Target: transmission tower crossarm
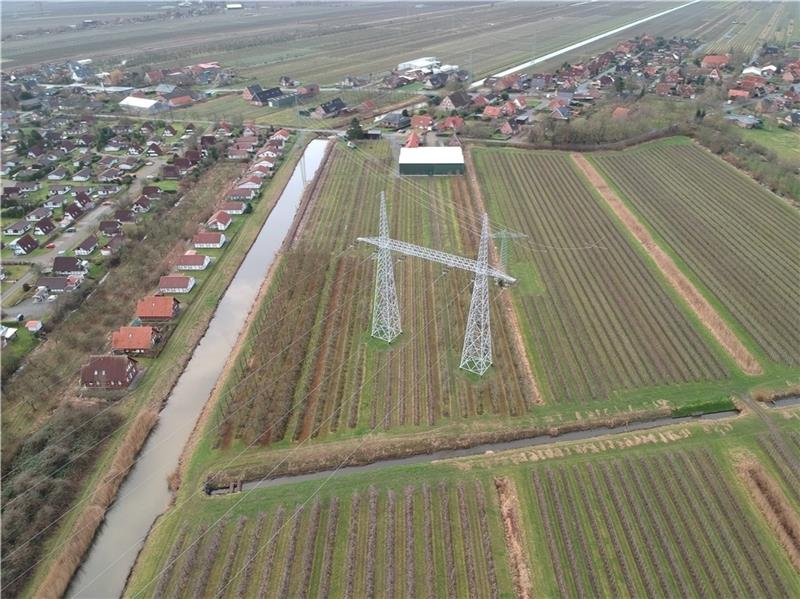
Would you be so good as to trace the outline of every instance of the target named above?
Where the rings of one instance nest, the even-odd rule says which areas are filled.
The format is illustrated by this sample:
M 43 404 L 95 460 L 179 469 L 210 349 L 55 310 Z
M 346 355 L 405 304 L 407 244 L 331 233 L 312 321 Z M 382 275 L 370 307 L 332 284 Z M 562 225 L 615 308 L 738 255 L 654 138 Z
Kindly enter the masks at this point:
M 394 239 L 381 237 L 358 237 L 359 241 L 405 255 L 417 257 L 442 264 L 446 266 L 476 273 L 483 272 L 478 261 Z M 492 278 L 504 281 L 509 284 L 515 284 L 517 280 L 506 273 L 486 265 L 485 274 Z

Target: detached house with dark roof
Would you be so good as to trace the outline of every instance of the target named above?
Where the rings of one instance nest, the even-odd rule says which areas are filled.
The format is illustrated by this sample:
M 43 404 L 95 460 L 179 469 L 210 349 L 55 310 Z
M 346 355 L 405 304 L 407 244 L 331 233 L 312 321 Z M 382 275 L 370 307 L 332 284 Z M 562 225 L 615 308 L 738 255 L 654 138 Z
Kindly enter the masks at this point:
M 138 363 L 133 359 L 127 356 L 102 355 L 90 357 L 88 364 L 82 367 L 80 375 L 82 387 L 92 389 L 109 390 L 126 389 L 132 383 L 138 372 Z

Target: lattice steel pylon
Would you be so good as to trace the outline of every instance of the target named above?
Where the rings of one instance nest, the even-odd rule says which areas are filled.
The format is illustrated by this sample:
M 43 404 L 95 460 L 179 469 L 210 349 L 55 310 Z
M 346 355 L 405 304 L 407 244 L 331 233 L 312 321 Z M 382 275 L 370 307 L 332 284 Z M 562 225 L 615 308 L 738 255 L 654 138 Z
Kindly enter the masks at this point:
M 471 302 L 461 358 L 460 368 L 482 376 L 492 364 L 492 349 L 489 296 L 489 274 L 488 256 L 489 232 L 488 215 L 484 213 L 483 217 L 477 263 L 477 268 L 475 272 Z
M 396 290 L 392 254 L 389 245 L 389 231 L 385 195 L 381 191 L 379 233 L 376 256 L 377 268 L 374 299 L 373 303 L 372 336 L 390 343 L 402 332 L 400 320 L 399 305 Z
M 488 215 L 483 214 L 478 260 L 467 258 L 398 240 L 389 237 L 385 198 L 382 192 L 381 199 L 379 237 L 359 237 L 358 241 L 375 246 L 378 264 L 373 309 L 372 336 L 389 342 L 401 333 L 399 312 L 391 257 L 393 253 L 415 257 L 473 273 L 474 277 L 473 292 L 461 359 L 460 368 L 482 376 L 492 364 L 492 347 L 489 314 L 489 278 L 507 285 L 514 285 L 518 280 L 499 269 L 489 265 L 489 230 Z
M 509 240 L 514 239 L 527 238 L 527 235 L 504 229 L 496 233 L 492 234 L 492 238 L 496 239 L 500 239 L 500 269 L 504 271 L 508 270 L 509 254 Z

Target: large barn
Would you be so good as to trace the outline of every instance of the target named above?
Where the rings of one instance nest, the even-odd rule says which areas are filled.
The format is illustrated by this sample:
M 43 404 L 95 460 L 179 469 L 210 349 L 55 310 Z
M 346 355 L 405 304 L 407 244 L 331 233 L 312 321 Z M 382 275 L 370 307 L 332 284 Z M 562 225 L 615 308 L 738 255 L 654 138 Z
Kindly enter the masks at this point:
M 399 164 L 399 171 L 401 175 L 459 175 L 464 174 L 464 160 L 462 147 L 404 147 L 400 149 Z

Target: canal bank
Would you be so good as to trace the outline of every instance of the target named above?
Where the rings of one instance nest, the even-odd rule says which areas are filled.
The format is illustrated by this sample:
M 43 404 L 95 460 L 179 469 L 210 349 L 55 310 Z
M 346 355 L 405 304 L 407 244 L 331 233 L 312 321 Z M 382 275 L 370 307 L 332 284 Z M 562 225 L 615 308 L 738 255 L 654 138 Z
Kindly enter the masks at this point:
M 322 161 L 328 140 L 315 140 L 310 142 L 270 214 L 216 309 L 207 330 L 173 389 L 159 417 L 159 421 L 146 443 L 136 463 L 121 487 L 116 501 L 111 508 L 68 592 L 70 597 L 115 597 L 120 595 L 129 571 L 153 521 L 168 507 L 171 497 L 166 480 L 175 469 L 184 446 L 218 378 L 274 259 L 292 225 L 307 181 L 313 179 Z

